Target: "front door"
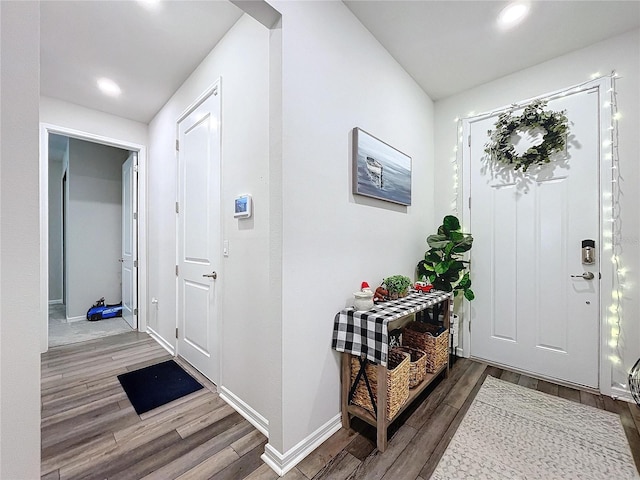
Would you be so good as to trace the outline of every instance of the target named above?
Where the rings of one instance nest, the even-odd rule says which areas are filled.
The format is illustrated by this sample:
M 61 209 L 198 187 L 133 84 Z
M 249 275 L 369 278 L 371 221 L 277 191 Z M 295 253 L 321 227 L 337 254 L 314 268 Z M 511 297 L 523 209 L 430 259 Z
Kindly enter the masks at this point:
M 484 158 L 488 132 L 495 126 L 496 116 L 469 122 L 470 146 L 469 150 L 471 207 L 469 227 L 475 241 L 471 254 L 473 283 L 476 297 L 471 306 L 471 356 L 541 376 L 594 388 L 598 388 L 599 342 L 599 257 L 593 265 L 583 265 L 581 254 L 582 240 L 594 240 L 598 252 L 600 239 L 599 198 L 600 137 L 599 109 L 604 100 L 598 87 L 549 101 L 547 108 L 554 111 L 565 110 L 569 121 L 569 133 L 566 152 L 553 158 L 552 162 L 524 173 L 514 173 L 510 167 L 499 167 Z
M 178 353 L 217 385 L 219 379 L 218 336 L 219 281 L 218 276 L 220 268 L 220 182 L 220 92 L 218 86 L 178 123 L 178 244 L 178 262 L 177 266 L 178 284 Z
M 137 220 L 137 183 L 136 179 L 137 161 L 137 152 L 131 152 L 128 158 L 122 165 L 122 252 L 121 263 L 122 313 L 122 317 L 133 329 L 137 328 Z

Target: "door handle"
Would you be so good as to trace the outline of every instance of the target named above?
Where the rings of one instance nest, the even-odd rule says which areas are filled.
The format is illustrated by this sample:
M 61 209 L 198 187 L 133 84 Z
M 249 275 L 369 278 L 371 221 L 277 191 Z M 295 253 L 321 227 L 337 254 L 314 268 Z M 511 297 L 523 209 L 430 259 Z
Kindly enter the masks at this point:
M 591 280 L 595 278 L 594 274 L 591 272 L 584 272 L 583 274 L 577 275 L 571 275 L 572 278 L 582 278 L 586 280 Z
M 215 271 L 210 274 L 203 274 L 203 277 L 207 277 L 215 279 L 217 279 L 217 273 Z
M 118 261 L 121 263 L 125 262 L 124 261 L 123 257 L 122 259 L 121 257 Z

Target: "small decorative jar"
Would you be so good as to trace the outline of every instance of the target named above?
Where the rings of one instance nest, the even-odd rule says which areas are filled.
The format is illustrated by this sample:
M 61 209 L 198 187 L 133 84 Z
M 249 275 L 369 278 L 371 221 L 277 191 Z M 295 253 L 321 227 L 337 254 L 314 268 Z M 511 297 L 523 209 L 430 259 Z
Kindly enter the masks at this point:
M 373 292 L 370 290 L 366 291 L 354 292 L 354 306 L 356 310 L 361 311 L 365 311 L 370 309 L 374 306 L 373 297 Z

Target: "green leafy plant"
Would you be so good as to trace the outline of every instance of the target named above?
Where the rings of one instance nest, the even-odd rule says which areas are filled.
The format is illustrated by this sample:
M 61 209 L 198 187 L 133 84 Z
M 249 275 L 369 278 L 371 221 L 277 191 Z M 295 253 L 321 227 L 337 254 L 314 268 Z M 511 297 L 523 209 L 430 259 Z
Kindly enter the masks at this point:
M 383 281 L 389 293 L 396 293 L 401 294 L 407 291 L 408 287 L 412 284 L 411 278 L 401 275 L 395 275 L 384 279 Z
M 430 248 L 425 254 L 425 258 L 418 263 L 417 267 L 419 277 L 426 277 L 437 290 L 452 292 L 456 295 L 461 291 L 469 302 L 476 297 L 471 289 L 471 282 L 469 274 L 469 261 L 464 259 L 464 254 L 472 248 L 473 238 L 471 234 L 462 233 L 458 218 L 454 216 L 445 216 L 442 224 L 438 229 L 437 234 L 431 235 L 426 239 Z
M 546 102 L 538 100 L 526 106 L 520 116 L 513 115 L 513 110 L 500 114 L 493 130 L 489 130 L 490 140 L 485 146 L 485 153 L 496 162 L 512 165 L 515 170 L 522 169 L 523 173 L 533 165 L 540 165 L 551 162 L 550 156 L 565 149 L 568 130 L 568 119 L 565 111 L 556 112 L 545 110 Z M 519 133 L 539 129 L 544 130 L 542 144 L 531 146 L 524 154 L 518 155 L 512 142 L 512 135 Z

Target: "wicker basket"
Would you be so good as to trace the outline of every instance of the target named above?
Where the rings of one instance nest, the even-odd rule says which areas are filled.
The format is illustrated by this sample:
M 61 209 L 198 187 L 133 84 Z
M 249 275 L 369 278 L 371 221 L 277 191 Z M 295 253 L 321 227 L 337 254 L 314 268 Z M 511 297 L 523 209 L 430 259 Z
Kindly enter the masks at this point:
M 414 348 L 406 346 L 402 346 L 397 349 L 410 355 L 410 366 L 409 387 L 414 388 L 422 382 L 426 375 L 426 365 L 427 357 L 424 351 Z
M 409 394 L 410 359 L 409 355 L 395 348 L 389 350 L 387 370 L 387 419 L 392 419 L 398 412 L 408 398 Z M 352 399 L 352 403 L 361 407 L 374 414 L 374 412 L 367 388 L 363 378 L 361 378 Z M 367 361 L 366 374 L 373 393 L 374 398 L 377 404 L 377 365 Z M 351 360 L 351 384 L 355 381 L 358 372 L 360 368 L 360 363 L 358 357 L 353 356 Z
M 403 331 L 403 344 L 406 346 L 416 348 L 425 352 L 426 362 L 426 372 L 433 373 L 447 363 L 448 359 L 448 347 L 449 337 L 448 330 L 446 330 L 436 337 L 432 336 L 439 328 L 438 326 L 420 322 L 412 321 L 406 325 Z

